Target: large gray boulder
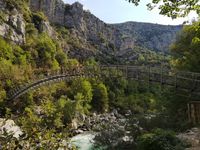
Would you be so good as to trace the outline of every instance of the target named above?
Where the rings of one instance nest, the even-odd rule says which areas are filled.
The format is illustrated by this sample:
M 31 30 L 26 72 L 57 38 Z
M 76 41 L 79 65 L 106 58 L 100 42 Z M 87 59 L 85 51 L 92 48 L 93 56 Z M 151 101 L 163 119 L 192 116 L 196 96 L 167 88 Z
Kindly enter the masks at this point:
M 4 19 L 0 20 L 0 36 L 1 36 L 14 42 L 18 44 L 22 44 L 25 43 L 25 32 L 26 34 L 25 27 L 26 27 L 25 22 L 23 16 L 18 10 L 14 9 L 12 11 L 8 11 L 5 9 L 5 6 L 3 5 L 1 5 L 1 3 L 4 4 L 6 4 L 0 0 L 0 5 L 0 11 L 3 16 L 3 18 Z
M 13 137 L 17 138 L 21 137 L 19 136 L 23 134 L 23 133 L 20 128 L 20 127 L 16 125 L 14 121 L 9 119 L 7 120 L 3 118 L 0 118 L 0 136 L 4 136 L 5 132 L 9 135 L 13 135 Z

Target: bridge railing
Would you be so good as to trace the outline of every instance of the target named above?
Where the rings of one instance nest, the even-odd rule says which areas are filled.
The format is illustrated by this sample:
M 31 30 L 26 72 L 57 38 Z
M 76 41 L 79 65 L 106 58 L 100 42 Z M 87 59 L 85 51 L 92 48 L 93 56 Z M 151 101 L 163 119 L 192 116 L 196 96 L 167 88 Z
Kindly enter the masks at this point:
M 200 93 L 200 74 L 196 73 L 192 73 L 178 72 L 174 70 L 172 70 L 168 68 L 159 67 L 145 66 L 134 66 L 114 65 L 110 65 L 108 66 L 83 66 L 77 67 L 77 66 L 66 69 L 67 68 L 62 68 L 59 70 L 53 71 L 47 70 L 35 72 L 35 79 L 28 83 L 29 84 L 22 85 L 18 87 L 12 91 L 10 93 L 11 96 L 14 95 L 21 93 L 27 89 L 32 89 L 30 88 L 36 87 L 44 83 L 60 81 L 70 77 L 71 76 L 88 77 L 86 76 L 95 77 L 100 77 L 105 76 L 109 78 L 110 77 L 123 77 L 145 82 L 154 82 L 159 83 L 162 85 L 166 85 L 175 87 L 177 89 L 184 89 L 188 90 L 192 92 Z

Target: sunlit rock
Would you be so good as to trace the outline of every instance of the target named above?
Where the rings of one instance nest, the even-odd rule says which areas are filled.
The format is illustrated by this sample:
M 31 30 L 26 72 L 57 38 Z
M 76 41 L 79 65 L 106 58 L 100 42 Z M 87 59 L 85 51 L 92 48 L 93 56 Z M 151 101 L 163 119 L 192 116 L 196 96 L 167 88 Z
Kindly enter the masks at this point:
M 5 132 L 9 135 L 11 135 L 12 133 L 13 137 L 18 138 L 23 134 L 19 126 L 17 126 L 13 120 L 8 119 L 8 120 L 1 118 L 0 119 L 0 135 L 2 135 L 2 137 L 5 133 Z

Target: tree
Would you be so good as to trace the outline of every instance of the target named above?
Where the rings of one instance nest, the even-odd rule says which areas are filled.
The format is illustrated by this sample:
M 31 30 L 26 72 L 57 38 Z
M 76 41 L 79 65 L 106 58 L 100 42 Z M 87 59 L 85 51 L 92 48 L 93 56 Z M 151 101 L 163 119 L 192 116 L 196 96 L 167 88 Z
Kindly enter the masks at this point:
M 3 59 L 11 60 L 11 62 L 14 58 L 13 51 L 11 45 L 7 43 L 4 39 L 0 37 L 0 59 L 5 58 Z
M 167 15 L 169 17 L 174 18 L 172 19 L 179 17 L 184 17 L 188 15 L 191 11 L 195 11 L 199 16 L 200 14 L 200 5 L 199 0 L 151 0 L 151 2 L 147 4 L 148 9 L 151 10 L 156 7 L 158 6 L 161 15 Z M 134 3 L 136 6 L 139 5 L 140 1 L 141 0 L 127 0 L 130 2 Z
M 41 34 L 38 39 L 37 42 L 36 48 L 38 55 L 37 57 L 38 65 L 39 66 L 50 68 L 54 70 L 59 69 L 59 65 L 55 57 L 56 55 L 56 45 L 52 39 L 47 35 L 45 34 Z
M 150 133 L 144 134 L 138 138 L 138 149 L 141 150 L 184 150 L 185 148 L 185 147 L 182 141 L 175 136 L 175 133 L 171 131 L 167 131 L 159 129 L 155 129 Z
M 94 93 L 93 97 L 92 104 L 95 109 L 96 110 L 100 112 L 104 112 L 108 110 L 108 94 L 106 86 L 102 83 L 95 85 L 94 89 Z
M 66 124 L 72 121 L 72 120 L 75 116 L 75 115 L 77 109 L 75 107 L 75 103 L 73 103 L 73 101 L 68 98 L 64 96 L 61 96 L 57 103 L 57 108 L 60 114 L 61 113 L 63 115 L 63 119 L 62 119 L 64 124 Z
M 172 64 L 179 69 L 183 70 L 187 70 L 196 72 L 200 72 L 200 60 L 199 62 L 200 54 L 200 22 L 197 22 L 192 25 L 185 26 L 181 33 L 178 36 L 175 43 L 171 46 L 171 50 L 173 54 L 174 58 L 172 61 Z
M 82 103 L 79 105 L 82 105 L 83 108 L 85 113 L 89 113 L 88 112 L 90 108 L 90 103 L 92 99 L 93 95 L 92 91 L 92 87 L 90 83 L 90 82 L 85 79 L 80 79 L 73 81 L 71 89 L 72 90 L 72 94 L 74 95 L 75 100 L 77 100 Z

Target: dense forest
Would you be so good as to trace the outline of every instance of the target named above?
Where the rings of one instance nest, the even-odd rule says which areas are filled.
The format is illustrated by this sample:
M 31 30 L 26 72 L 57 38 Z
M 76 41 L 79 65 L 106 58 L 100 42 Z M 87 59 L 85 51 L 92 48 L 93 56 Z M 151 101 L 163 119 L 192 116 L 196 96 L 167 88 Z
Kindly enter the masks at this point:
M 0 0 L 0 29 L 7 34 L 1 34 L 0 41 L 0 114 L 1 118 L 12 119 L 21 129 L 23 133 L 18 139 L 5 131 L 0 134 L 0 143 L 2 149 L 30 149 L 31 147 L 35 149 L 57 149 L 62 146 L 63 138 L 67 141 L 75 135 L 73 127 L 73 122 L 84 122 L 84 117 L 88 117 L 94 114 L 108 114 L 116 110 L 127 120 L 123 130 L 115 123 L 107 121 L 106 123 L 90 129 L 99 133 L 95 138 L 95 145 L 105 147 L 101 149 L 114 149 L 118 150 L 127 149 L 150 150 L 179 150 L 184 149 L 189 146 L 176 137 L 176 133 L 181 132 L 191 127 L 191 125 L 187 118 L 187 104 L 191 99 L 177 94 L 174 87 L 162 86 L 159 84 L 150 84 L 129 79 L 123 77 L 114 77 L 108 75 L 101 77 L 80 77 L 70 81 L 64 81 L 47 86 L 43 86 L 18 98 L 13 101 L 8 99 L 9 92 L 18 86 L 29 83 L 38 78 L 44 78 L 49 71 L 58 71 L 62 69 L 72 70 L 79 66 L 92 66 L 94 69 L 103 64 L 123 64 L 144 66 L 147 65 L 160 67 L 160 65 L 182 71 L 200 72 L 200 21 L 195 22 L 190 25 L 185 25 L 179 34 L 177 34 L 176 40 L 170 47 L 170 52 L 162 53 L 157 50 L 152 50 L 147 47 L 136 46 L 132 52 L 127 50 L 123 57 L 112 55 L 103 60 L 104 56 L 99 54 L 81 59 L 81 55 L 77 57 L 73 57 L 66 49 L 70 48 L 75 49 L 86 46 L 92 50 L 100 47 L 93 45 L 83 45 L 82 38 L 75 37 L 70 28 L 53 23 L 50 25 L 48 18 L 43 12 L 37 11 L 30 11 L 28 0 Z M 113 51 L 117 51 L 115 45 L 109 42 L 105 37 L 101 37 L 101 42 L 106 46 Z M 133 52 L 137 57 L 131 60 L 127 59 Z M 117 141 L 127 135 L 131 140 Z M 110 74 L 121 74 L 114 70 Z M 12 19 L 12 16 L 17 16 L 18 20 Z M 19 22 L 20 15 L 23 20 L 21 24 Z M 24 22 L 24 31 L 19 27 L 23 27 Z M 74 145 L 70 149 L 76 149 Z M 130 132 L 125 134 L 125 130 Z

